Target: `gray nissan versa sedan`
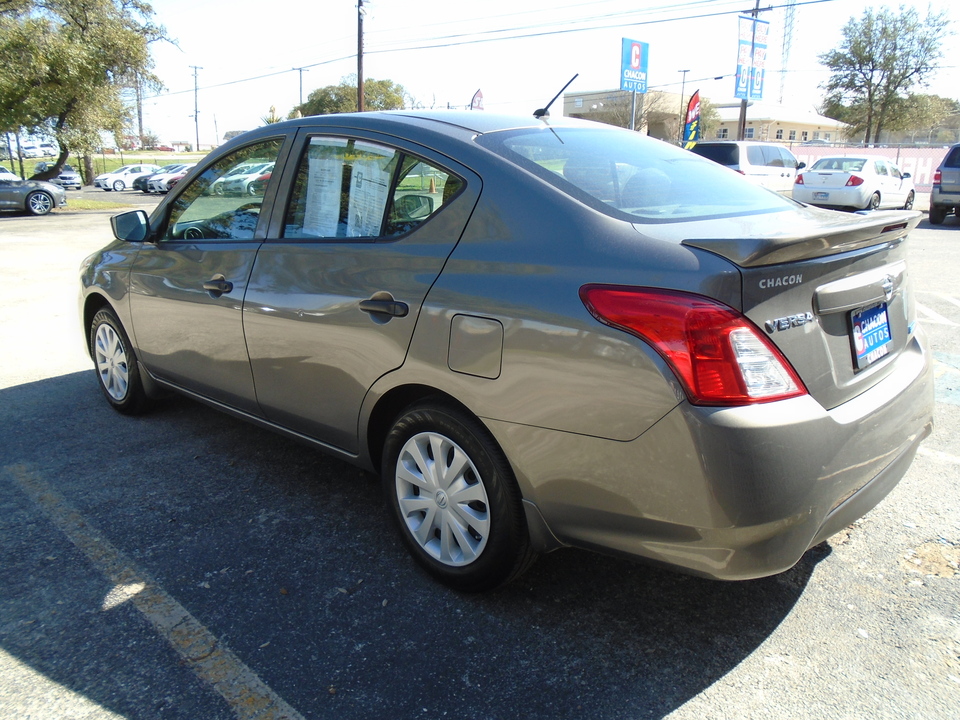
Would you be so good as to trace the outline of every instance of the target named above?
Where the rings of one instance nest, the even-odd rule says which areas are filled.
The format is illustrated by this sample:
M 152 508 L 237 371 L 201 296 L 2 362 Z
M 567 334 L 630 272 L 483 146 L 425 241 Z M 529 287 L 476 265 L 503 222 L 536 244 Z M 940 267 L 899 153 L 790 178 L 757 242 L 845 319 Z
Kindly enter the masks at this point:
M 898 483 L 932 425 L 933 385 L 930 354 L 916 316 L 907 263 L 907 237 L 921 216 L 911 210 L 852 215 L 806 207 L 755 186 L 707 159 L 626 130 L 580 121 L 507 117 L 483 112 L 401 112 L 313 116 L 268 126 L 235 138 L 200 162 L 151 215 L 136 210 L 112 218 L 115 241 L 83 262 L 81 314 L 100 386 L 108 403 L 122 413 L 138 413 L 171 389 L 382 474 L 385 500 L 409 551 L 432 575 L 462 591 L 487 590 L 517 576 L 541 553 L 571 545 L 644 559 L 720 580 L 755 578 L 789 569 L 806 551 L 870 510 Z M 262 197 L 218 195 L 210 188 L 237 167 L 274 163 Z

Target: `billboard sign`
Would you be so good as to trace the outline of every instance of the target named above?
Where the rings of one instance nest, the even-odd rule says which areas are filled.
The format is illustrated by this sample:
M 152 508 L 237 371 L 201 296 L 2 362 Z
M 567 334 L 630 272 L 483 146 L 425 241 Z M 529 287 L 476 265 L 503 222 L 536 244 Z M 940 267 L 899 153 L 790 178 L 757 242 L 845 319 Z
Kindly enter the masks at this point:
M 735 98 L 747 100 L 762 100 L 765 72 L 769 26 L 769 22 L 750 17 L 740 16 L 738 20 L 739 39 L 735 94 Z
M 622 38 L 621 65 L 621 81 L 620 86 L 621 90 L 645 93 L 647 89 L 647 80 L 649 45 L 643 42 Z

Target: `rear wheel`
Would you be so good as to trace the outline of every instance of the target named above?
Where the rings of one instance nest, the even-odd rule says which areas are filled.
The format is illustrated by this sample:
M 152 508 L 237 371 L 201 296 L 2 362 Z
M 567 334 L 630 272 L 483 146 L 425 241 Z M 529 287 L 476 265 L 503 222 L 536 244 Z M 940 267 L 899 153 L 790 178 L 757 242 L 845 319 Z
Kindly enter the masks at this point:
M 435 400 L 411 406 L 397 420 L 388 434 L 384 448 L 382 479 L 386 500 L 408 550 L 431 575 L 455 589 L 472 592 L 492 589 L 517 577 L 531 565 L 537 555 L 531 549 L 519 491 L 508 462 L 488 430 L 476 419 L 450 404 Z
M 119 412 L 126 414 L 139 414 L 148 409 L 150 402 L 143 388 L 135 354 L 128 338 L 119 320 L 111 309 L 104 308 L 95 315 L 90 327 L 89 338 L 91 352 L 95 365 L 99 386 L 110 405 Z
M 25 206 L 27 211 L 31 214 L 37 216 L 47 215 L 54 207 L 54 202 L 52 197 L 47 193 L 43 191 L 38 191 L 30 194 L 27 198 Z
M 904 210 L 909 210 L 913 208 L 915 198 L 915 194 L 912 190 L 908 195 L 905 203 L 903 207 Z
M 943 223 L 947 214 L 947 208 L 943 207 L 944 206 L 931 205 L 929 209 L 929 222 L 934 225 L 939 225 Z
M 868 210 L 877 210 L 880 206 L 881 198 L 879 193 L 875 192 L 871 197 L 865 209 Z

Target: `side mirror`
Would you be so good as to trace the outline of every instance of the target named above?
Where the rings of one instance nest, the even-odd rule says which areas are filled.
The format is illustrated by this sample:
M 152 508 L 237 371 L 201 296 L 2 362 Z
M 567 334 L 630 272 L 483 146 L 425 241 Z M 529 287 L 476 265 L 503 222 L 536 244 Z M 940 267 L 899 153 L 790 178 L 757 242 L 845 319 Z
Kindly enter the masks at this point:
M 114 235 L 118 239 L 129 242 L 141 242 L 145 241 L 149 233 L 149 224 L 148 217 L 145 211 L 141 210 L 127 212 L 111 217 L 111 223 Z
M 805 162 L 799 162 L 797 166 L 797 170 L 800 170 L 806 167 L 807 166 Z
M 901 179 L 909 179 L 912 177 L 911 173 L 902 173 L 901 175 Z

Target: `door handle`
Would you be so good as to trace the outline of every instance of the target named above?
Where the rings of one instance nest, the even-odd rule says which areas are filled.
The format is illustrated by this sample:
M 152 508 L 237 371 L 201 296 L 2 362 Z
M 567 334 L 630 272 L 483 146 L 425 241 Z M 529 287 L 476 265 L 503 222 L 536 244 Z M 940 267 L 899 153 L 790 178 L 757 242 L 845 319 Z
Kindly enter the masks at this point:
M 218 274 L 203 284 L 203 288 L 214 297 L 218 297 L 233 290 L 233 284 L 225 279 L 223 275 Z
M 386 315 L 393 317 L 403 317 L 407 316 L 409 309 L 407 304 L 391 299 L 375 299 L 371 298 L 360 302 L 359 306 L 362 311 L 373 314 Z

